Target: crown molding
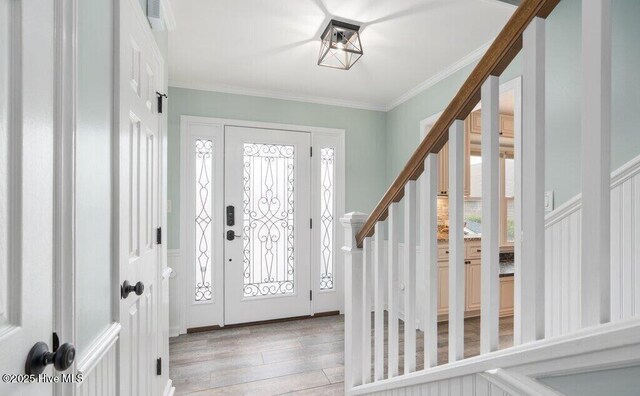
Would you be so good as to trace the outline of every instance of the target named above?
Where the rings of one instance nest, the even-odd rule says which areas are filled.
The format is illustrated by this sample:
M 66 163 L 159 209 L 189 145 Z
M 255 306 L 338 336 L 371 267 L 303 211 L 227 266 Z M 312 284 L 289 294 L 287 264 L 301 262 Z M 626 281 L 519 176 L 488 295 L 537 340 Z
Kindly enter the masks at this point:
M 403 94 L 388 104 L 385 110 L 389 111 L 438 83 L 465 67 L 480 60 L 494 40 L 491 40 L 451 65 L 437 74 L 419 84 Z
M 301 102 L 351 108 L 375 111 L 386 111 L 386 106 L 378 104 L 363 102 L 353 101 L 324 97 L 301 95 L 292 93 L 264 90 L 253 89 L 249 88 L 214 84 L 182 81 L 169 79 L 169 87 L 208 91 L 250 96 Z
M 176 21 L 172 6 L 170 0 L 161 0 L 161 14 L 164 20 L 166 29 L 170 32 L 174 31 L 176 27 Z

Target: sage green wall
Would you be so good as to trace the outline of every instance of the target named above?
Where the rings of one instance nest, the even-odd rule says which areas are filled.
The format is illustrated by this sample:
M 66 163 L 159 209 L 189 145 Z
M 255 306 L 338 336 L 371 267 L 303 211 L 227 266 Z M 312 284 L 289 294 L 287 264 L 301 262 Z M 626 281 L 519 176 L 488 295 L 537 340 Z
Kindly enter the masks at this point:
M 580 192 L 580 169 L 581 93 L 582 80 L 581 67 L 581 0 L 562 0 L 547 21 L 547 35 L 546 132 L 546 190 L 554 190 L 556 207 Z M 640 14 L 640 0 L 613 0 L 613 80 L 612 169 L 616 169 L 640 153 L 640 62 L 640 25 L 636 22 Z M 470 65 L 387 113 L 387 184 L 394 179 L 418 144 L 419 121 L 444 109 L 475 65 Z M 521 60 L 517 59 L 501 78 L 501 82 L 505 82 L 521 74 Z
M 633 366 L 631 367 L 619 368 L 600 371 L 543 378 L 540 379 L 541 382 L 567 396 L 598 396 L 605 395 L 628 396 L 637 396 L 640 388 L 640 366 Z
M 179 227 L 180 195 L 179 191 L 180 163 L 180 115 L 205 116 L 209 117 L 346 129 L 346 211 L 371 211 L 386 189 L 385 169 L 386 147 L 385 113 L 381 112 L 299 102 L 171 87 L 169 91 L 168 134 L 168 199 L 172 201 L 172 212 L 168 214 L 168 249 L 180 248 Z

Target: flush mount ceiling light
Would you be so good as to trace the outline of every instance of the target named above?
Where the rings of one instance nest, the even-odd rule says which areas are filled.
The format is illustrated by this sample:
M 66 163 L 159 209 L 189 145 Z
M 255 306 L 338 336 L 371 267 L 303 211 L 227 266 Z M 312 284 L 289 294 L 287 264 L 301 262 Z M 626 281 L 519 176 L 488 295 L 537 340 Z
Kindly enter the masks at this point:
M 359 33 L 360 26 L 355 25 L 335 20 L 331 20 L 321 36 L 321 44 L 318 62 L 318 65 L 345 70 L 349 70 L 363 54 Z

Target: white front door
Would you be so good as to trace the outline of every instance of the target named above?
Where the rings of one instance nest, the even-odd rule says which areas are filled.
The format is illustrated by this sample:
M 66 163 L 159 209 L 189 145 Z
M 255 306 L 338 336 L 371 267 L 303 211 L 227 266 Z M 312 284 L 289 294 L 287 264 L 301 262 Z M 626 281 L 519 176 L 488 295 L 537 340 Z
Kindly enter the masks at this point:
M 306 315 L 310 315 L 310 221 L 311 217 L 310 204 L 310 133 L 242 127 L 225 126 L 225 252 L 225 324 L 243 323 Z
M 147 22 L 141 12 L 136 0 L 120 0 L 120 93 L 119 198 L 119 244 L 120 282 L 122 289 L 120 304 L 120 320 L 122 327 L 120 339 L 120 395 L 143 395 L 160 394 L 155 380 L 158 338 L 157 310 L 158 288 L 156 283 L 160 254 L 160 247 L 157 242 L 157 230 L 160 225 L 160 191 L 159 180 L 160 164 L 159 117 L 156 104 L 156 92 L 159 86 L 162 63 L 154 49 Z
M 4 375 L 0 383 L 0 395 L 48 396 L 54 391 L 51 383 L 23 383 L 15 375 L 25 375 L 25 363 L 30 349 L 38 342 L 43 342 L 50 351 L 53 347 L 52 337 L 53 315 L 52 273 L 54 258 L 53 242 L 54 112 L 54 2 L 33 0 L 0 0 L 0 373 Z M 50 376 L 56 373 L 49 365 L 43 373 Z

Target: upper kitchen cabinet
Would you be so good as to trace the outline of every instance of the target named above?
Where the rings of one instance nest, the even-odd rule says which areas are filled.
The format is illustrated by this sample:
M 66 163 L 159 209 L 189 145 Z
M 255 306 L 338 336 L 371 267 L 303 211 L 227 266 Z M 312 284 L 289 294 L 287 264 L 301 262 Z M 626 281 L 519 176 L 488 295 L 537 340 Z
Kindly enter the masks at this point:
M 507 138 L 514 138 L 514 119 L 513 115 L 500 114 L 499 126 L 499 130 L 500 136 Z M 466 121 L 466 125 L 467 129 L 470 133 L 480 135 L 481 133 L 481 109 L 476 111 L 471 113 L 471 114 Z
M 438 185 L 438 195 L 444 196 L 448 195 L 449 185 L 449 145 L 447 142 L 438 154 L 438 179 L 437 177 Z M 465 122 L 465 163 L 463 179 L 464 179 L 464 195 L 467 196 L 470 194 L 470 176 L 469 172 L 471 147 L 470 135 L 468 127 L 468 118 Z

